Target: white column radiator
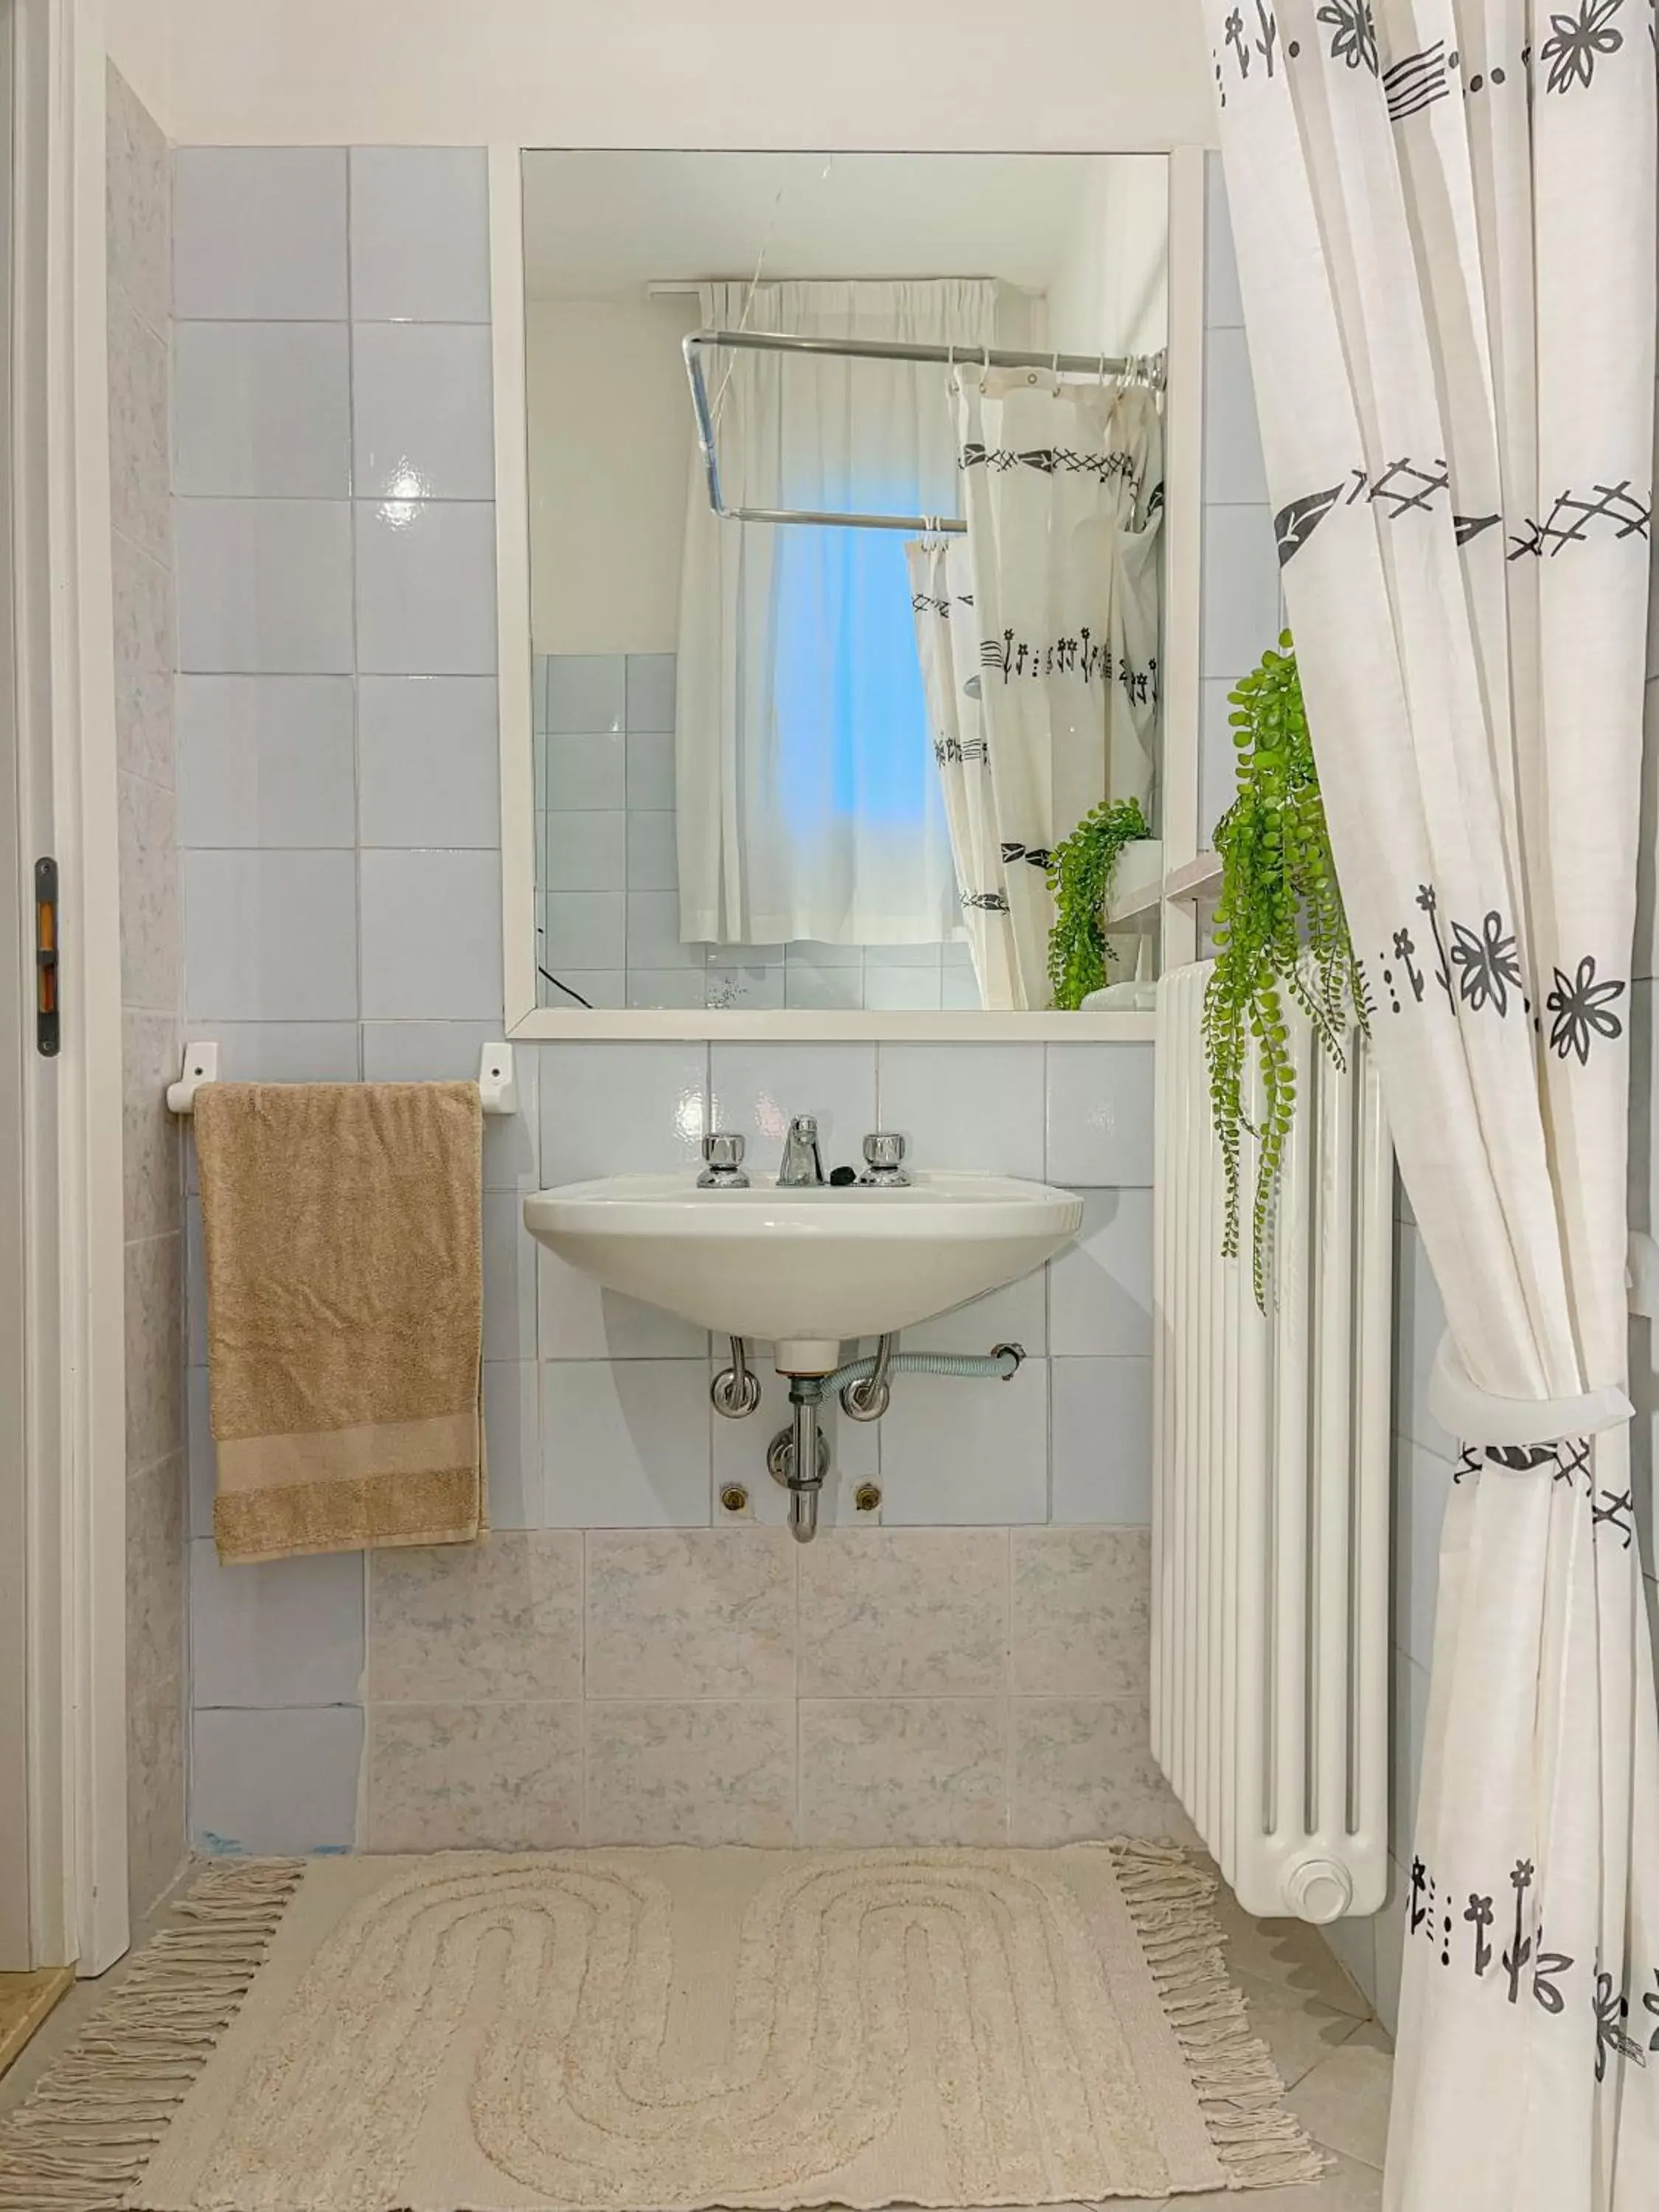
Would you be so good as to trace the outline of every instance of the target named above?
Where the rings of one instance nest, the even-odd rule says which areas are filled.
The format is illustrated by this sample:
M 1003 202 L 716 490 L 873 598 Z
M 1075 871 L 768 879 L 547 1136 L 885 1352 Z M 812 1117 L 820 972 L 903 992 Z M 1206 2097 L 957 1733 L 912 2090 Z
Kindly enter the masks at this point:
M 1338 1074 L 1296 1015 L 1297 1110 L 1281 1185 L 1271 1309 L 1265 1318 L 1253 1300 L 1249 1249 L 1253 1146 L 1246 1145 L 1242 1259 L 1222 1260 L 1223 1171 L 1212 1121 L 1200 1016 L 1211 962 L 1169 972 L 1158 986 L 1154 1269 L 1155 1370 L 1152 1734 L 1156 1757 L 1241 1902 L 1252 1914 L 1327 1921 L 1381 1908 L 1387 1875 L 1389 1524 L 1392 1158 L 1374 1065 L 1358 1031 L 1350 1040 L 1348 1073 Z

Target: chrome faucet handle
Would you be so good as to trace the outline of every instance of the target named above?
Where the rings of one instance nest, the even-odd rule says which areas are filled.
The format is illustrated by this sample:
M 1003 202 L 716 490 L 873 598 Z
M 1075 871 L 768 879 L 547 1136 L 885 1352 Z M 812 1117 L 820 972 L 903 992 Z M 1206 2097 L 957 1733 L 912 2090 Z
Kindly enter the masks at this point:
M 908 1186 L 912 1178 L 903 1165 L 907 1147 L 905 1137 L 896 1132 L 876 1132 L 866 1135 L 861 1147 L 866 1165 L 858 1179 L 862 1185 L 892 1188 Z
M 702 1139 L 702 1156 L 706 1165 L 697 1179 L 697 1188 L 708 1189 L 749 1188 L 749 1178 L 742 1166 L 745 1146 L 744 1138 L 738 1133 L 715 1132 Z

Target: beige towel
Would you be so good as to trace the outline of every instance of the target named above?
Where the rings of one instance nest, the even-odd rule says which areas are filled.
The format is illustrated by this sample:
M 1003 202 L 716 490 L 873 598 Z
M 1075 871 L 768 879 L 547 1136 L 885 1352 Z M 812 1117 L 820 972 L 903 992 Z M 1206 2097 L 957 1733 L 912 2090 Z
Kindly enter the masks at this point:
M 205 1238 L 211 1402 L 218 1470 L 214 1523 L 221 1558 L 242 1561 L 374 1547 L 470 1541 L 483 1529 L 481 1167 L 481 1105 L 476 1085 L 214 1085 L 198 1091 L 195 1115 Z

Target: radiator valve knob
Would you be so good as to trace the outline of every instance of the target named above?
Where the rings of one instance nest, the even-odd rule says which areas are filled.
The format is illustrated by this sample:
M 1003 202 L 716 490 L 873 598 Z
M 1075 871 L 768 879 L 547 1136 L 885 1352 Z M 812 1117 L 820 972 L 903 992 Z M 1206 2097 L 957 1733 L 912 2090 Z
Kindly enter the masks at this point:
M 1328 1924 L 1343 1916 L 1352 1901 L 1352 1883 L 1346 1867 L 1325 1858 L 1307 1858 L 1297 1863 L 1285 1874 L 1283 1887 L 1287 1906 L 1293 1916 L 1315 1924 Z

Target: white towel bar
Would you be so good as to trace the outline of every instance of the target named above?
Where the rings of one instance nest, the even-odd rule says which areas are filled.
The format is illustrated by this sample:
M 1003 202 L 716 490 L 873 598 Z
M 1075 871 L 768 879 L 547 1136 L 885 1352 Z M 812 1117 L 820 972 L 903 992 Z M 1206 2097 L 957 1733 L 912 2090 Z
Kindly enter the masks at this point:
M 505 1042 L 487 1043 L 481 1050 L 478 1082 L 483 1112 L 489 1115 L 509 1115 L 518 1109 L 512 1046 Z M 219 1079 L 219 1047 L 216 1042 L 198 1042 L 185 1045 L 181 1079 L 167 1087 L 167 1105 L 174 1115 L 192 1115 L 198 1089 Z

